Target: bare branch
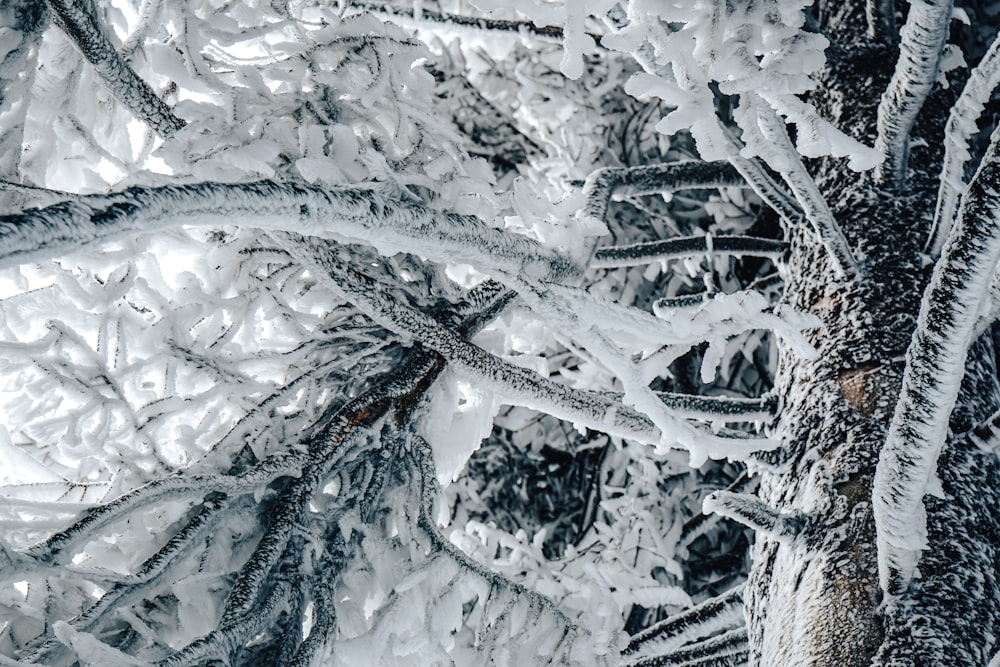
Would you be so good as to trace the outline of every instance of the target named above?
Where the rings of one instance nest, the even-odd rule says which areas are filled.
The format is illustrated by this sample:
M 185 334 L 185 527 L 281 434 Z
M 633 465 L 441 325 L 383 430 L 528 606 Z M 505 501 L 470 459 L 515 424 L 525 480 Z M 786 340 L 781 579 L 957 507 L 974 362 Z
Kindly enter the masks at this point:
M 170 137 L 187 124 L 175 114 L 134 71 L 112 45 L 99 21 L 93 0 L 49 0 L 56 22 L 93 66 L 114 96 L 137 118 L 146 123 L 164 138 Z
M 873 511 L 876 525 L 880 583 L 885 593 L 898 594 L 907 588 L 926 540 L 926 518 L 922 499 L 946 439 L 950 415 L 958 397 L 968 351 L 983 301 L 1000 257 L 1000 131 L 995 131 L 987 153 L 971 184 L 955 226 L 948 237 L 921 304 L 917 327 L 907 353 L 901 391 L 877 467 L 873 489 Z
M 591 268 L 605 269 L 648 264 L 659 261 L 670 260 L 706 254 L 711 254 L 762 257 L 777 260 L 784 256 L 790 248 L 786 242 L 769 239 L 737 236 L 694 236 L 682 238 L 662 240 L 631 245 L 600 248 L 596 251 L 590 264 Z
M 966 189 L 964 174 L 965 165 L 971 157 L 969 146 L 969 138 L 978 131 L 977 123 L 994 91 L 1000 86 L 1000 36 L 998 36 L 980 62 L 972 71 L 959 97 L 950 112 L 944 136 L 945 153 L 939 178 L 940 182 L 933 226 L 924 250 L 934 257 L 938 257 L 954 222 L 961 197 Z
M 895 187 L 902 186 L 906 179 L 909 148 L 909 133 L 937 78 L 942 51 L 948 38 L 953 0 L 911 0 L 908 16 L 900 35 L 899 54 L 894 73 L 880 101 L 877 118 L 877 134 L 875 148 L 885 154 L 886 160 L 875 167 L 876 182 Z

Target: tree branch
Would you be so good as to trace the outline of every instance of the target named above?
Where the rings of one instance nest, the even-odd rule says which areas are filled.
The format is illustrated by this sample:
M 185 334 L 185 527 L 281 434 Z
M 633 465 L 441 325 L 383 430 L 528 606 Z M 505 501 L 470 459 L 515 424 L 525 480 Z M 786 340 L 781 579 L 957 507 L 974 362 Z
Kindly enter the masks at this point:
M 99 21 L 93 0 L 49 0 L 56 22 L 92 65 L 114 96 L 138 119 L 146 123 L 164 138 L 168 138 L 186 125 L 185 121 L 175 116 L 171 110 L 132 69 L 111 43 Z
M 735 520 L 758 532 L 762 532 L 776 540 L 789 540 L 794 539 L 802 534 L 808 522 L 808 517 L 801 513 L 780 513 L 754 495 L 717 490 L 704 499 L 703 511 L 707 513 L 713 512 Z
M 814 180 L 805 168 L 789 138 L 785 124 L 768 104 L 754 99 L 751 103 L 756 113 L 762 135 L 784 156 L 783 164 L 772 165 L 781 175 L 801 206 L 806 219 L 811 223 L 820 241 L 828 252 L 838 276 L 852 280 L 860 275 L 860 268 L 841 229 Z
M 693 667 L 697 665 L 707 665 L 720 664 L 717 660 L 726 659 L 738 655 L 744 658 L 748 655 L 748 640 L 746 628 L 738 628 L 722 634 L 700 641 L 691 643 L 677 649 L 640 658 L 623 664 L 623 667 L 658 667 L 662 666 Z
M 741 627 L 745 624 L 743 605 L 743 584 L 721 595 L 682 612 L 669 617 L 632 636 L 623 653 L 630 654 L 644 651 L 647 644 L 656 643 L 657 650 L 669 650 L 678 648 L 697 638 L 723 631 Z
M 474 216 L 440 212 L 413 201 L 399 201 L 364 186 L 324 189 L 302 183 L 259 182 L 244 184 L 207 183 L 150 188 L 134 187 L 113 195 L 85 195 L 41 209 L 0 216 L 0 265 L 9 265 L 58 255 L 96 242 L 142 232 L 153 232 L 182 225 L 223 226 L 236 222 L 244 226 L 280 230 L 365 243 L 388 255 L 403 252 L 418 254 L 438 263 L 467 262 L 483 272 L 516 275 L 523 273 L 546 281 L 574 281 L 583 271 L 582 263 L 525 237 L 500 230 Z
M 885 154 L 886 160 L 877 166 L 874 173 L 876 182 L 894 187 L 901 187 L 906 179 L 909 148 L 909 134 L 917 116 L 937 79 L 941 54 L 948 37 L 951 18 L 952 0 L 911 0 L 908 16 L 900 35 L 899 54 L 894 73 L 880 101 L 877 117 L 877 134 L 875 148 Z
M 978 131 L 977 123 L 993 93 L 1000 84 L 1000 36 L 998 36 L 980 62 L 972 71 L 959 97 L 952 108 L 945 129 L 945 153 L 939 178 L 940 182 L 933 226 L 924 250 L 934 258 L 938 257 L 954 222 L 960 200 L 966 189 L 964 170 L 965 165 L 971 157 L 969 146 L 969 138 Z
M 706 254 L 727 254 L 739 256 L 765 257 L 774 260 L 780 259 L 788 252 L 789 246 L 786 242 L 770 239 L 736 236 L 710 236 L 704 235 L 642 243 L 631 245 L 599 248 L 595 252 L 590 264 L 591 268 L 605 269 L 648 264 L 659 261 L 671 260 Z
M 876 526 L 880 584 L 887 594 L 901 594 L 911 579 L 926 540 L 926 517 L 922 499 L 946 439 L 951 411 L 955 405 L 965 371 L 965 361 L 982 302 L 992 280 L 1000 254 L 1000 132 L 995 130 L 988 151 L 970 186 L 954 228 L 949 235 L 922 300 L 918 321 L 907 355 L 901 391 L 875 473 L 873 492 L 873 510 Z
M 671 192 L 687 189 L 714 189 L 724 187 L 746 187 L 746 182 L 739 172 L 728 162 L 689 161 L 627 168 L 603 168 L 592 172 L 585 181 L 583 192 L 587 199 L 584 215 L 602 222 L 606 221 L 607 208 L 613 196 L 637 196 Z

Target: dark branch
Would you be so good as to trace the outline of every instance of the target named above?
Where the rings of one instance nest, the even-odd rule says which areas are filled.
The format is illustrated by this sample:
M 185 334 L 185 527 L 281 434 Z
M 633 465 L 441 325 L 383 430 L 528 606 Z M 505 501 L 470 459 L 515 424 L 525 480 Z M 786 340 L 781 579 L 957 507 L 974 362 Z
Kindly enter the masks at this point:
M 764 257 L 776 260 L 784 256 L 790 247 L 783 241 L 759 238 L 732 236 L 709 237 L 704 235 L 683 238 L 663 240 L 624 246 L 601 248 L 596 251 L 590 265 L 593 268 L 613 268 L 646 264 L 658 261 L 677 259 L 705 254 L 728 254 L 742 256 Z
M 56 22 L 92 65 L 113 94 L 135 117 L 146 123 L 164 138 L 171 136 L 186 125 L 185 121 L 175 116 L 171 110 L 135 72 L 122 57 L 111 43 L 97 17 L 97 12 L 92 0 L 49 0 Z

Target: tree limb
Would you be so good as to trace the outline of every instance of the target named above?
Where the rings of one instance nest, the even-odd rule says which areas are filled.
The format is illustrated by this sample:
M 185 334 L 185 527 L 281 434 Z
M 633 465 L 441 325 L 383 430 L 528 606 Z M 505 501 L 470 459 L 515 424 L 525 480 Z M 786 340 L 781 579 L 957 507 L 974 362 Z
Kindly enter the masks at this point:
M 998 36 L 980 62 L 972 71 L 959 97 L 951 109 L 944 136 L 945 153 L 939 178 L 940 182 L 933 225 L 924 250 L 934 258 L 938 257 L 946 239 L 954 223 L 960 200 L 966 189 L 964 170 L 965 165 L 971 157 L 969 146 L 969 138 L 978 131 L 977 123 L 993 93 L 1000 84 L 1000 36 Z
M 901 187 L 906 179 L 909 148 L 909 134 L 919 112 L 937 79 L 941 54 L 948 37 L 951 18 L 952 0 L 911 0 L 908 16 L 900 35 L 899 54 L 894 73 L 879 103 L 877 118 L 877 135 L 875 147 L 886 155 L 885 161 L 877 166 L 874 173 L 876 182 L 894 187 Z
M 873 510 L 876 526 L 880 584 L 887 594 L 901 594 L 912 577 L 926 539 L 926 517 L 922 499 L 946 439 L 950 415 L 958 397 L 968 351 L 984 298 L 1000 257 L 1000 131 L 995 131 L 986 155 L 971 184 L 955 226 L 948 237 L 921 304 L 918 323 L 906 355 L 906 363 L 900 395 L 876 469 L 873 490 Z
M 623 654 L 632 654 L 643 650 L 648 643 L 656 642 L 658 650 L 668 650 L 682 646 L 699 637 L 713 634 L 719 631 L 742 627 L 745 623 L 743 612 L 743 584 L 719 596 L 708 600 L 696 606 L 667 618 L 634 635 L 624 650 Z
M 99 21 L 93 0 L 49 0 L 56 22 L 91 64 L 112 93 L 136 118 L 146 123 L 164 138 L 168 138 L 186 125 L 185 121 L 175 116 L 171 110 L 135 72 L 113 46 Z
M 705 254 L 727 254 L 739 256 L 765 257 L 774 260 L 780 259 L 787 253 L 789 246 L 786 242 L 771 239 L 736 236 L 710 236 L 704 235 L 681 238 L 661 240 L 625 246 L 604 247 L 596 250 L 590 264 L 591 268 L 603 269 L 642 265 L 660 261 L 677 259 Z

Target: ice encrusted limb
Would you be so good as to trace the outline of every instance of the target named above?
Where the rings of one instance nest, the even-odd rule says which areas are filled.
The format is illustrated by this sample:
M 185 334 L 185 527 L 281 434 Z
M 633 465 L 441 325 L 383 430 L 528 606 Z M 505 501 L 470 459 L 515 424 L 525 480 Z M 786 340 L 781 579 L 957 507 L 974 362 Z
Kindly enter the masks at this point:
M 801 513 L 780 513 L 754 495 L 724 491 L 718 491 L 711 494 L 704 500 L 703 509 L 706 513 L 716 513 L 735 520 L 757 531 L 762 532 L 777 540 L 791 540 L 802 534 L 808 520 L 807 516 Z
M 623 654 L 647 653 L 646 646 L 651 644 L 657 651 L 667 651 L 674 650 L 698 638 L 745 626 L 743 595 L 743 585 L 739 585 L 719 596 L 708 600 L 692 608 L 669 617 L 633 635 Z
M 893 75 L 880 101 L 877 114 L 877 137 L 874 147 L 885 154 L 886 160 L 875 168 L 875 181 L 888 185 L 898 186 L 905 182 L 909 149 L 909 133 L 921 108 L 937 79 L 942 51 L 948 38 L 953 4 L 951 0 L 911 0 L 906 22 L 900 34 L 899 55 Z
M 441 355 L 456 372 L 493 391 L 511 404 L 534 408 L 593 429 L 648 443 L 656 443 L 660 436 L 652 422 L 645 416 L 612 400 L 600 393 L 572 389 L 505 361 L 466 341 L 454 331 L 424 314 L 398 302 L 370 279 L 342 263 L 329 248 L 309 238 L 288 234 L 275 235 L 296 258 L 315 270 L 318 279 L 342 294 L 373 320 L 402 337 L 422 344 Z
M 99 20 L 93 0 L 49 0 L 56 22 L 92 65 L 114 96 L 138 119 L 146 123 L 164 138 L 168 138 L 186 125 L 185 121 L 177 117 L 171 110 L 135 72 L 113 46 Z
M 859 275 L 858 263 L 828 205 L 788 137 L 785 124 L 769 104 L 752 95 L 744 95 L 741 100 L 744 114 L 753 115 L 740 124 L 751 139 L 758 130 L 762 141 L 754 141 L 754 150 L 767 148 L 761 157 L 780 174 L 794 195 L 807 219 L 830 256 L 835 270 L 839 277 L 853 279 Z
M 466 263 L 485 273 L 517 274 L 523 272 L 537 278 L 554 281 L 571 280 L 582 273 L 583 265 L 530 239 L 495 228 L 475 216 L 441 212 L 412 201 L 402 202 L 364 185 L 326 189 L 306 184 L 263 181 L 243 184 L 206 183 L 146 188 L 134 187 L 113 195 L 84 195 L 43 208 L 12 215 L 0 215 L 0 267 L 48 258 L 92 243 L 142 232 L 152 232 L 184 225 L 219 227 L 234 224 L 271 230 L 284 230 L 372 245 L 383 254 L 414 253 L 440 263 Z
M 1000 257 L 1000 132 L 995 131 L 983 162 L 972 181 L 956 223 L 947 240 L 922 300 L 917 326 L 906 355 L 906 363 L 900 395 L 876 469 L 873 488 L 873 502 L 880 583 L 884 591 L 894 595 L 904 590 L 914 573 L 922 548 L 926 547 L 926 515 L 922 501 L 947 435 L 950 415 L 957 400 L 968 351 L 984 299 Z
M 944 136 L 945 153 L 939 178 L 940 182 L 933 225 L 925 249 L 932 257 L 938 257 L 954 222 L 961 198 L 965 191 L 964 166 L 971 157 L 969 146 L 969 138 L 978 131 L 977 122 L 991 96 L 1000 83 L 1000 36 L 998 36 L 980 62 L 972 71 L 959 97 L 951 109 Z
M 672 163 L 624 168 L 603 168 L 590 173 L 582 189 L 587 201 L 583 212 L 586 216 L 604 223 L 609 203 L 614 196 L 635 196 L 673 192 L 685 189 L 705 189 L 747 186 L 741 174 L 728 162 L 685 161 Z
M 739 256 L 765 257 L 776 261 L 784 256 L 789 247 L 786 242 L 770 239 L 739 236 L 711 236 L 701 235 L 620 246 L 604 247 L 596 250 L 589 267 L 600 269 L 642 265 L 660 261 L 707 254 L 727 254 Z
M 709 667 L 714 665 L 743 664 L 748 656 L 748 638 L 746 628 L 737 628 L 717 636 L 691 643 L 669 651 L 657 651 L 653 645 L 648 647 L 650 655 L 642 657 L 623 663 L 622 667 L 664 667 L 668 666 L 685 667 Z M 737 658 L 732 662 L 728 658 Z

